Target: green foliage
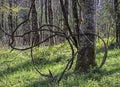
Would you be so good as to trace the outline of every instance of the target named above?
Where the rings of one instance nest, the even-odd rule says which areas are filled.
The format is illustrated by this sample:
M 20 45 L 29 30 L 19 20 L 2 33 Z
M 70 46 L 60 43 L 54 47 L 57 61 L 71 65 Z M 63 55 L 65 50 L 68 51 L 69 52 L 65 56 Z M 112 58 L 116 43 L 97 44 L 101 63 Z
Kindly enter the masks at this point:
M 28 10 L 28 8 L 24 8 L 20 6 L 15 7 L 14 5 L 11 9 L 8 4 L 3 5 L 5 6 L 0 6 L 0 15 L 2 12 L 8 15 L 10 10 L 10 8 L 13 14 L 13 16 L 14 16 L 20 12 L 22 10 Z
M 73 87 L 71 86 L 80 87 L 120 87 L 120 50 L 116 49 L 109 51 L 109 55 L 105 65 L 104 66 L 101 70 L 91 71 L 90 73 L 86 74 L 77 74 L 73 72 L 74 68 L 67 72 L 66 73 L 63 78 L 59 85 L 54 83 L 52 85 L 49 80 L 40 76 L 35 70 L 32 65 L 30 55 L 30 51 L 26 51 L 22 52 L 16 51 L 10 52 L 10 50 L 1 50 L 0 53 L 0 87 Z M 53 73 L 55 75 L 60 75 L 66 64 L 71 55 L 70 46 L 65 43 L 54 46 L 46 47 L 42 48 L 44 47 L 35 48 L 33 53 L 35 62 L 39 69 L 42 73 L 46 74 L 50 73 L 48 71 L 49 68 Z M 101 59 L 103 54 L 103 49 L 100 49 L 102 45 L 101 44 L 99 45 L 98 43 L 98 50 L 100 50 L 101 51 L 97 52 L 97 60 L 98 62 L 100 57 Z

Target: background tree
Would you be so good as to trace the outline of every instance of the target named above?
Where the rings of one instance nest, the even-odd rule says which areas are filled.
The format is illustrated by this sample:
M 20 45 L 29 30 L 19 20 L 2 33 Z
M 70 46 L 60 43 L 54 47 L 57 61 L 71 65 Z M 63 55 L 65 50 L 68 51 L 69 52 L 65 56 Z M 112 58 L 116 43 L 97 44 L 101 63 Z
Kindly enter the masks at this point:
M 32 7 L 31 21 L 32 21 L 32 30 L 38 30 L 37 11 L 36 11 L 36 6 L 34 0 L 31 0 L 31 4 L 33 3 L 33 6 Z M 33 37 L 34 37 L 34 44 L 37 44 L 39 42 L 39 33 L 38 32 L 36 32 L 33 34 Z M 33 2 L 34 2 L 34 3 Z
M 4 2 L 5 1 L 1 0 L 0 5 L 1 3 L 0 11 L 1 9 L 1 16 L 0 14 L 1 18 L 0 23 L 0 28 L 1 26 L 4 30 L 4 13 L 2 8 L 4 3 Z M 0 34 L 0 39 L 2 39 L 2 36 L 3 34 L 4 33 L 0 32 L 1 36 Z
M 9 0 L 9 9 L 8 20 L 8 24 L 9 30 L 8 30 L 11 35 L 13 31 L 13 18 L 12 5 L 12 0 Z M 9 41 L 11 39 L 9 36 Z M 9 42 L 10 44 L 10 41 Z
M 65 7 L 65 13 L 67 18 L 66 18 L 68 21 L 68 17 L 69 7 L 69 0 L 66 0 L 64 1 L 65 5 L 64 3 Z M 66 21 L 64 19 L 64 27 L 63 28 L 66 34 L 68 33 L 67 24 L 66 26 Z
M 48 1 L 47 5 L 48 3 L 48 20 L 49 24 L 53 25 L 53 17 L 52 4 L 52 0 L 48 0 L 47 3 Z M 50 41 L 50 45 L 54 45 L 55 41 L 54 38 L 51 38 Z M 50 30 L 53 30 L 53 27 L 49 27 Z M 53 33 L 50 33 L 50 35 L 53 35 Z
M 114 0 L 114 4 L 115 8 L 114 6 L 115 11 L 115 15 L 116 29 L 116 44 L 120 49 L 120 1 L 118 0 Z

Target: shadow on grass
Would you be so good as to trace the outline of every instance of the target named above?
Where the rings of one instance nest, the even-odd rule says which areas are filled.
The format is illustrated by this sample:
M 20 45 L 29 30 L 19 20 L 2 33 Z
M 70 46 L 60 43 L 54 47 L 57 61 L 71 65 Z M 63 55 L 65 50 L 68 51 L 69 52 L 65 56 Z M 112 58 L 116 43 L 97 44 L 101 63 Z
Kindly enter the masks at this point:
M 29 61 L 31 60 L 27 61 L 16 66 L 12 67 L 7 66 L 9 67 L 8 68 L 2 71 L 0 71 L 0 78 L 2 78 L 7 75 L 9 75 L 15 72 L 25 70 L 26 71 L 30 71 L 31 70 L 33 66 L 31 61 Z M 55 59 L 51 60 L 47 60 L 44 58 L 40 59 L 42 58 L 38 59 L 40 58 L 35 58 L 34 61 L 37 66 L 41 67 L 47 65 L 51 65 L 54 63 L 52 62 L 57 62 L 62 61 L 63 58 L 62 57 L 58 57 Z
M 69 72 L 64 75 L 62 79 L 62 83 L 63 81 L 67 81 L 67 83 L 65 82 L 66 85 L 69 85 L 69 81 L 66 80 L 70 80 L 69 76 L 70 78 L 72 75 L 72 80 L 75 79 L 73 80 L 77 81 L 81 80 L 82 77 L 82 80 L 87 80 L 85 81 L 89 80 L 94 79 L 92 80 L 100 81 L 103 77 L 108 76 L 109 76 L 118 72 L 120 72 L 120 68 L 115 68 L 117 69 L 113 69 L 109 71 L 105 70 L 100 70 L 96 72 L 87 74 L 82 75 L 84 74 L 73 73 L 75 72 Z M 50 84 L 50 81 L 46 79 L 47 80 L 41 81 L 36 81 L 25 86 L 26 87 L 54 87 L 54 86 Z M 60 84 L 54 83 L 52 84 L 57 85 L 58 85 Z M 60 74 L 56 74 L 60 76 L 61 73 L 58 73 Z M 75 80 L 76 79 L 78 80 Z
M 119 68 L 113 69 L 109 71 L 104 72 L 103 75 L 110 75 L 116 73 L 120 73 L 120 66 Z
M 92 78 L 94 80 L 99 81 L 104 77 L 109 76 L 116 73 L 120 73 L 120 67 L 114 69 L 108 70 L 110 71 L 103 69 L 105 70 L 99 70 L 92 73 L 90 73 L 85 76 L 85 78 L 90 79 Z
M 25 70 L 29 70 L 30 68 L 31 66 L 32 68 L 32 64 L 31 61 L 26 61 L 28 62 L 25 62 L 14 67 L 9 67 L 8 65 L 8 68 L 0 72 L 0 78 L 5 77 L 3 76 L 9 75 L 15 72 L 25 69 Z
M 51 83 L 47 80 L 43 80 L 45 81 L 37 81 L 27 85 L 24 87 L 55 87 L 55 85 L 60 85 L 57 83 Z
M 36 81 L 25 86 L 26 87 L 55 87 L 60 85 L 57 83 L 58 78 L 57 76 L 56 82 L 51 82 L 47 77 L 46 80 L 38 81 Z M 69 76 L 70 77 L 73 73 L 74 75 L 74 72 L 69 72 L 65 74 L 62 79 L 65 80 L 67 80 Z M 59 76 L 62 74 L 60 73 L 56 74 Z
M 46 80 L 42 81 L 36 81 L 32 83 L 25 86 L 26 87 L 49 87 L 49 82 Z
M 120 51 L 114 52 L 112 51 L 116 51 L 117 48 L 114 49 L 108 48 L 108 54 L 107 59 L 110 58 L 115 58 L 120 56 Z M 104 48 L 102 47 L 96 50 L 96 54 L 100 55 L 98 54 L 103 53 L 102 56 L 96 58 L 100 59 L 98 58 L 103 58 L 104 54 Z

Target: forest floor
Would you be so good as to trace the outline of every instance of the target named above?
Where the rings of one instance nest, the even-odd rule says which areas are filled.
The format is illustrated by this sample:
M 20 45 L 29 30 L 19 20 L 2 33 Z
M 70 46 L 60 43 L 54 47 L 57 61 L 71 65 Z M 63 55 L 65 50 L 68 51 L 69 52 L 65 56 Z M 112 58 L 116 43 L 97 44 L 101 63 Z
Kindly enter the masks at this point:
M 21 51 L 12 51 L 11 53 L 9 49 L 3 49 L 1 50 L 0 51 L 0 87 L 120 87 L 120 49 L 110 49 L 108 53 L 108 57 L 106 62 L 102 69 L 95 72 L 91 72 L 87 74 L 77 74 L 73 72 L 74 70 L 75 62 L 71 70 L 66 72 L 64 76 L 59 84 L 51 84 L 49 80 L 46 78 L 40 76 L 35 70 L 32 64 L 29 50 L 27 51 L 19 52 Z M 68 60 L 71 56 L 70 46 L 65 43 L 62 44 L 54 46 L 41 48 L 35 48 L 33 53 L 34 57 L 34 62 L 35 60 L 36 65 L 42 73 L 47 74 L 50 72 L 48 70 L 50 69 L 54 75 L 60 75 L 64 68 Z M 97 53 L 96 58 L 97 56 L 97 63 L 99 64 L 102 58 L 104 52 L 100 45 L 99 44 L 96 54 Z

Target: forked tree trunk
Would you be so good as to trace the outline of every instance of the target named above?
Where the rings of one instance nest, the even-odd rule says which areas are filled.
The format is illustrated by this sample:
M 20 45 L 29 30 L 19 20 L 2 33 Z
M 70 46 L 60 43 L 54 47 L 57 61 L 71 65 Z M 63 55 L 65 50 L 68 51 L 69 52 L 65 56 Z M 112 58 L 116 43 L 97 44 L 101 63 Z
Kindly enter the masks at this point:
M 95 40 L 96 40 L 95 36 L 91 35 L 86 35 L 88 36 L 83 35 L 85 36 L 81 36 L 79 42 L 78 51 L 78 55 L 75 68 L 75 71 L 82 72 L 88 72 L 91 66 L 96 66 L 95 57 Z M 95 20 L 95 0 L 81 0 L 81 4 L 83 16 L 83 22 L 81 26 L 82 26 L 81 29 L 81 33 L 90 32 L 94 33 L 96 32 L 95 27 L 96 23 Z

